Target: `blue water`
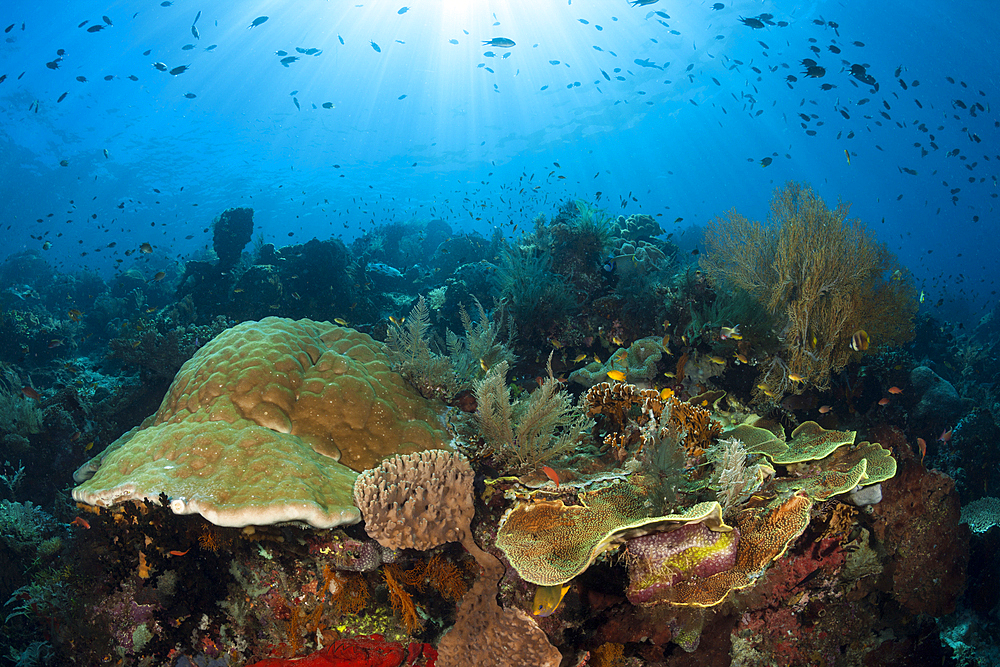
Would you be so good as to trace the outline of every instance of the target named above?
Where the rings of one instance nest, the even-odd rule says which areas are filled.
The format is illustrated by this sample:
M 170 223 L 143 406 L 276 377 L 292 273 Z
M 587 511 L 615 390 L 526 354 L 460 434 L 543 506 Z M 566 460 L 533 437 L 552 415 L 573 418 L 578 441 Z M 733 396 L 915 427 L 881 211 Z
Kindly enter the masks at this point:
M 85 267 L 107 275 L 131 266 L 125 251 L 149 241 L 163 262 L 182 261 L 211 246 L 211 219 L 230 206 L 253 206 L 257 233 L 279 245 L 336 235 L 349 241 L 378 223 L 443 217 L 457 230 L 501 229 L 511 237 L 566 198 L 587 198 L 615 213 L 650 212 L 685 248 L 697 245 L 697 227 L 734 207 L 750 218 L 765 219 L 771 191 L 789 179 L 807 181 L 830 203 L 846 200 L 914 272 L 931 308 L 941 299 L 940 315 L 973 321 L 995 303 L 998 151 L 997 93 L 1000 14 L 991 2 L 728 2 L 661 2 L 635 8 L 622 1 L 498 2 L 451 0 L 228 2 L 6 2 L 1 10 L 0 76 L 0 220 L 4 241 L 0 255 L 51 244 L 45 256 L 62 271 Z M 800 60 L 812 58 L 827 71 L 822 78 L 807 78 Z M 851 64 L 863 64 L 879 90 L 850 76 Z M 762 13 L 774 15 L 761 30 L 739 22 Z M 513 48 L 482 45 L 497 36 L 515 41 Z M 284 67 L 278 50 L 299 58 Z

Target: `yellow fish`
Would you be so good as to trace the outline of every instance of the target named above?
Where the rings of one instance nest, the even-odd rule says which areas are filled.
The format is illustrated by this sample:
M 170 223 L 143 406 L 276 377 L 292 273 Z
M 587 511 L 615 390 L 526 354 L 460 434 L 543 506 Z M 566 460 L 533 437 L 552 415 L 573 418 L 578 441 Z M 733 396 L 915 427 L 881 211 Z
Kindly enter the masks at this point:
M 620 381 L 626 381 L 626 374 L 620 371 L 616 370 L 612 370 L 607 373 L 608 377 L 613 380 Z
M 334 318 L 334 322 L 339 325 L 342 326 L 348 326 L 348 322 L 342 318 Z
M 721 365 L 725 365 L 725 360 L 718 356 L 713 355 L 708 357 L 709 361 L 716 364 Z
M 489 368 L 485 362 L 483 358 L 480 358 L 479 361 L 481 368 L 484 373 L 488 372 Z
M 593 357 L 594 362 L 600 364 L 602 363 L 600 357 L 596 354 L 594 354 Z
M 748 364 L 749 363 L 747 357 L 742 354 L 736 351 L 735 356 L 735 357 L 737 361 L 744 364 Z
M 667 371 L 668 372 L 664 372 L 664 376 L 668 377 L 669 378 L 676 378 L 676 373 Z
M 666 400 L 671 397 L 674 393 L 672 389 L 668 388 L 664 388 L 660 393 L 660 400 Z
M 804 382 L 804 378 L 800 375 L 795 373 L 789 373 L 788 375 L 788 379 L 794 382 L 798 382 L 799 383 Z
M 550 615 L 556 610 L 571 586 L 568 582 L 567 584 L 548 586 L 538 586 L 535 593 L 532 612 L 534 616 L 546 617 Z
M 623 345 L 623 341 L 617 336 L 612 336 L 611 341 L 616 345 L 621 346 Z
M 577 363 L 587 358 L 588 355 L 586 353 L 582 353 L 578 355 L 573 359 L 573 363 Z

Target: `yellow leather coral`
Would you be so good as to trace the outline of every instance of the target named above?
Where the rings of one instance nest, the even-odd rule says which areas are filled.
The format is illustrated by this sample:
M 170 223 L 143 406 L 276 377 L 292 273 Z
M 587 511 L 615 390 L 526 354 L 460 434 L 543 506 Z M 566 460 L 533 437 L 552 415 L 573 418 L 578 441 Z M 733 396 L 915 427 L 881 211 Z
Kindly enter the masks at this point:
M 162 492 L 168 497 L 171 509 L 178 514 L 198 513 L 219 526 L 240 526 L 300 520 L 321 528 L 358 522 L 361 514 L 351 501 L 356 472 L 374 466 L 387 456 L 441 447 L 448 437 L 440 424 L 439 404 L 422 398 L 389 366 L 382 344 L 359 332 L 327 323 L 271 317 L 240 324 L 215 337 L 182 366 L 156 413 L 110 446 L 102 455 L 95 475 L 72 492 L 76 501 L 105 506 L 131 499 L 157 499 Z

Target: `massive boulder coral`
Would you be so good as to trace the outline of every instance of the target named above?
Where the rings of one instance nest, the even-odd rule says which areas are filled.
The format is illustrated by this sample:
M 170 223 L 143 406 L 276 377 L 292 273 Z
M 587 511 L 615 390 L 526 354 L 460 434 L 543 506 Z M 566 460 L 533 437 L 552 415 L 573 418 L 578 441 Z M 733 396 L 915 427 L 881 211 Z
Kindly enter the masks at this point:
M 74 500 L 104 507 L 132 499 L 156 499 L 164 493 L 177 514 L 197 513 L 220 526 L 261 525 L 289 521 L 300 521 L 323 528 L 358 522 L 361 514 L 351 501 L 356 472 L 376 465 L 386 456 L 443 446 L 448 436 L 439 423 L 438 404 L 418 396 L 389 365 L 382 345 L 363 333 L 321 322 L 270 317 L 258 322 L 245 322 L 226 331 L 205 345 L 181 368 L 156 413 L 114 443 L 93 462 L 99 465 L 95 475 L 73 491 Z

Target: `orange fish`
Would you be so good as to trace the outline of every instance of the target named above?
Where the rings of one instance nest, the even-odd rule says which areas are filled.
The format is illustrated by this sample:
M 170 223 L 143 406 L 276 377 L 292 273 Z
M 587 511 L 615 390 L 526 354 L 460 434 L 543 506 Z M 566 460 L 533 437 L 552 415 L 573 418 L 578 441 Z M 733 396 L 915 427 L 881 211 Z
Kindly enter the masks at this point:
M 26 386 L 21 388 L 22 393 L 25 397 L 30 398 L 36 400 L 41 400 L 41 395 L 35 390 L 32 387 Z
M 560 482 L 558 475 L 554 469 L 548 466 L 542 466 L 541 469 L 549 479 L 553 481 L 556 485 L 556 488 L 559 488 Z
M 922 438 L 918 437 L 917 440 L 918 447 L 921 455 L 921 463 L 923 463 L 924 458 L 926 454 L 926 450 L 927 442 Z
M 818 410 L 821 414 L 825 414 L 831 411 L 832 407 L 829 405 L 823 405 L 818 408 Z
M 82 528 L 86 529 L 90 529 L 91 527 L 87 521 L 81 517 L 76 517 L 72 522 L 71 520 L 70 525 L 75 525 Z
M 951 440 L 952 436 L 952 429 L 947 429 L 942 432 L 943 433 L 939 436 L 938 441 L 947 443 Z
M 902 394 L 903 390 L 896 386 L 893 386 L 888 389 L 889 394 Z
M 182 556 L 189 552 L 190 548 L 189 549 L 182 552 L 177 550 L 172 550 L 168 552 L 169 555 L 176 556 Z
M 881 399 L 878 403 L 878 405 L 883 406 L 884 406 L 890 403 L 890 399 L 887 397 Z

